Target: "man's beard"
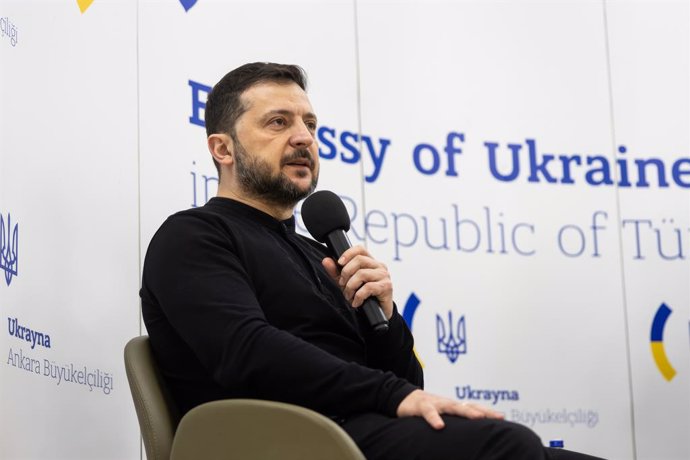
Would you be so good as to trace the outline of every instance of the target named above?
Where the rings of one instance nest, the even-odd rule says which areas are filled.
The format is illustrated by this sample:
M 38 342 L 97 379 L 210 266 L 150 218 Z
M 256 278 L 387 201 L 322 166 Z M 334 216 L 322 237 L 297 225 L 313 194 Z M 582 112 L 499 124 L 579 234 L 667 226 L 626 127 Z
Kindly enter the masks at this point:
M 296 150 L 286 157 L 281 158 L 280 168 L 277 174 L 273 175 L 269 164 L 263 160 L 249 154 L 233 135 L 233 140 L 235 155 L 236 173 L 240 184 L 245 192 L 251 196 L 281 206 L 294 206 L 298 202 L 312 193 L 316 187 L 319 175 L 315 169 L 315 163 L 309 151 L 305 149 Z M 312 177 L 310 188 L 301 189 L 289 179 L 289 177 L 281 171 L 283 166 L 297 159 L 308 159 Z

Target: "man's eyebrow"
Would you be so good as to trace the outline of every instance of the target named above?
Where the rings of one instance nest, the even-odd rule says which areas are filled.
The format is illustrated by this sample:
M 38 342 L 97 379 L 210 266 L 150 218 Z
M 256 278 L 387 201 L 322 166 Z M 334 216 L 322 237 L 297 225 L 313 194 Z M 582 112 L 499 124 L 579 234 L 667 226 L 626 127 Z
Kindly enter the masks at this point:
M 295 115 L 295 112 L 287 109 L 275 109 L 267 112 L 261 119 L 266 119 L 272 116 L 277 115 L 289 116 L 290 117 Z M 304 118 L 318 120 L 317 115 L 312 112 L 307 112 L 304 116 Z

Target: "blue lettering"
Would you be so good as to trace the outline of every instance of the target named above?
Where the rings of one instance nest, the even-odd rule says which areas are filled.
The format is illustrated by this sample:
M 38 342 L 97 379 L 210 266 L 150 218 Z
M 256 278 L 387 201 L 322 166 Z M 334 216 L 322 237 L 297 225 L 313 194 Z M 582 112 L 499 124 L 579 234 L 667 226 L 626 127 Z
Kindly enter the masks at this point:
M 619 183 L 618 181 L 618 186 L 623 187 L 629 187 L 632 185 L 628 179 L 628 175 L 627 162 L 625 158 L 620 158 L 616 160 L 616 161 L 619 166 L 620 174 Z M 618 149 L 620 154 L 624 154 L 628 151 L 625 146 L 621 145 Z
M 357 134 L 347 131 L 343 131 L 340 137 L 341 143 L 345 149 L 351 153 L 351 156 L 347 156 L 345 152 L 341 152 L 341 160 L 346 163 L 355 164 L 360 160 L 361 155 L 359 150 L 357 146 L 349 142 L 350 138 L 351 139 L 356 142 L 359 140 L 359 136 Z
M 509 182 L 514 180 L 518 177 L 520 169 L 519 160 L 519 153 L 522 145 L 518 144 L 508 144 L 508 148 L 512 151 L 511 160 L 512 167 L 510 173 L 505 175 L 498 171 L 496 150 L 500 144 L 493 142 L 486 142 L 483 144 L 487 147 L 489 156 L 489 166 L 491 174 L 497 179 L 501 181 Z
M 622 227 L 625 228 L 627 224 L 633 224 L 636 244 L 636 253 L 633 259 L 644 259 L 644 257 L 641 253 L 640 238 L 640 224 L 642 223 L 647 224 L 651 229 L 652 225 L 651 220 L 624 219 L 622 222 Z
M 446 176 L 458 176 L 455 164 L 455 155 L 463 153 L 461 147 L 456 147 L 454 144 L 455 138 L 462 142 L 466 141 L 463 133 L 450 132 L 447 136 L 446 145 L 444 150 L 447 155 L 448 159 L 448 167 L 446 171 Z
M 422 143 L 416 146 L 413 152 L 413 159 L 415 166 L 417 170 L 424 174 L 428 175 L 432 175 L 436 173 L 440 166 L 440 159 L 439 154 L 435 147 L 429 144 Z M 421 155 L 425 150 L 431 154 L 431 165 L 429 168 L 425 168 L 422 163 Z
M 378 177 L 380 173 L 385 153 L 388 146 L 390 145 L 391 141 L 383 138 L 379 138 L 380 149 L 380 153 L 377 154 L 376 150 L 370 137 L 365 135 L 362 139 L 366 145 L 374 166 L 374 170 L 372 174 L 365 177 L 366 182 L 373 183 Z
M 204 182 L 205 199 L 204 203 L 207 203 L 211 197 L 215 195 L 219 181 L 219 178 L 216 176 L 210 176 L 202 175 Z M 209 193 L 209 183 L 215 183 L 214 191 L 211 193 Z
M 190 171 L 190 173 L 192 177 L 192 181 L 193 197 L 191 207 L 195 208 L 198 206 L 197 203 L 197 197 L 196 186 L 197 188 L 196 174 L 194 171 Z M 197 165 L 195 161 L 192 161 L 193 165 Z
M 598 248 L 598 231 L 607 229 L 606 227 L 598 225 L 598 217 L 602 216 L 606 219 L 608 218 L 608 214 L 603 211 L 595 211 L 592 216 L 592 223 L 591 227 L 593 240 L 594 251 L 592 255 L 594 257 L 598 257 L 600 256 Z
M 385 237 L 376 239 L 372 233 L 371 234 L 370 228 L 387 228 L 388 223 L 386 216 L 383 212 L 377 210 L 373 210 L 368 212 L 365 221 L 365 228 L 366 234 L 369 239 L 375 243 L 380 244 L 385 244 L 389 239 Z M 376 216 L 380 217 L 381 222 L 380 224 L 373 221 Z
M 424 216 L 421 217 L 423 225 L 425 241 L 427 245 L 430 249 L 437 250 L 443 249 L 448 250 L 449 248 L 447 241 L 446 219 L 440 218 L 442 235 L 442 242 L 438 245 L 433 245 L 430 240 L 429 235 L 429 228 L 428 219 Z
M 337 150 L 334 143 L 332 142 L 335 138 L 335 129 L 322 126 L 317 130 L 317 135 L 319 142 L 319 157 L 330 160 L 335 158 L 337 154 Z M 328 151 L 322 149 L 322 146 L 328 147 Z M 327 134 L 329 135 L 327 138 Z
M 573 162 L 577 165 L 581 165 L 581 157 L 576 155 L 568 156 L 564 155 L 560 155 L 559 158 L 562 164 L 563 172 L 563 176 L 561 179 L 561 183 L 568 184 L 573 184 L 574 182 L 571 176 L 570 163 Z
M 534 225 L 525 223 L 517 223 L 513 229 L 511 234 L 512 244 L 516 252 L 521 255 L 526 256 L 530 256 L 535 254 L 536 250 L 533 249 L 529 250 L 522 249 L 518 243 L 517 238 L 517 231 L 523 228 L 529 230 L 532 235 L 534 235 L 535 229 Z
M 608 160 L 602 156 L 588 156 L 585 163 L 589 166 L 596 162 L 597 162 L 601 165 L 597 168 L 592 168 L 587 171 L 585 175 L 585 179 L 588 184 L 596 186 L 604 184 L 607 185 L 612 185 L 613 183 L 611 176 L 610 168 Z M 594 175 L 600 175 L 601 177 L 597 180 Z
M 203 109 L 205 112 L 206 105 L 205 97 L 202 101 L 200 94 L 203 92 L 207 97 L 212 88 L 208 86 L 188 79 L 188 83 L 192 90 L 192 114 L 189 118 L 189 122 L 198 126 L 205 127 L 204 115 L 201 114 Z
M 471 252 L 476 251 L 479 246 L 481 242 L 481 233 L 479 225 L 471 219 L 460 219 L 458 206 L 454 204 L 453 206 L 455 219 L 456 241 L 456 247 L 458 251 Z M 461 243 L 461 227 L 466 225 L 470 225 L 474 230 L 475 236 L 475 242 L 473 246 L 467 247 L 463 247 Z M 491 250 L 487 251 L 491 253 Z
M 680 186 L 686 188 L 690 188 L 690 181 L 684 181 L 682 176 L 690 176 L 690 169 L 681 169 L 683 165 L 690 166 L 690 158 L 682 158 L 673 163 L 672 170 L 672 177 L 675 183 Z
M 657 249 L 659 254 L 662 259 L 667 260 L 684 260 L 685 258 L 683 251 L 683 245 L 681 231 L 678 227 L 671 230 L 675 234 L 677 243 L 675 247 L 677 250 L 675 254 L 665 254 L 662 248 L 662 236 L 660 228 L 653 228 L 656 235 L 657 245 Z M 669 219 L 668 223 L 673 224 L 675 220 Z M 667 223 L 667 219 L 662 219 L 662 223 L 665 224 Z
M 352 199 L 348 197 L 344 196 L 340 196 L 348 211 L 350 218 L 351 224 L 350 231 L 355 238 L 359 241 L 364 241 L 363 235 L 365 230 L 364 229 L 361 235 L 357 233 L 356 226 L 358 215 L 356 202 Z M 364 225 L 366 229 L 366 221 Z
M 400 214 L 392 213 L 393 223 L 395 253 L 394 260 L 401 260 L 400 255 L 400 247 L 404 247 L 408 248 L 414 245 L 417 240 L 418 232 L 417 224 L 413 216 L 406 214 Z M 408 241 L 401 241 L 398 222 L 404 219 L 407 220 L 411 225 L 412 231 L 411 236 Z
M 657 183 L 659 187 L 668 187 L 669 185 L 667 181 L 665 176 L 664 165 L 661 160 L 652 158 L 653 159 L 641 160 L 634 160 L 638 168 L 638 180 L 636 184 L 637 187 L 649 187 L 650 185 L 647 180 L 646 173 L 646 165 L 652 165 L 656 166 L 657 174 Z
M 584 251 L 585 247 L 585 236 L 581 229 L 575 225 L 565 225 L 559 230 L 558 235 L 558 242 L 559 248 L 563 254 L 569 257 L 577 257 L 581 255 Z M 573 251 L 569 251 L 565 249 L 564 240 L 566 235 L 566 231 L 572 234 L 574 233 L 576 236 L 575 247 L 578 248 Z
M 528 178 L 528 182 L 541 182 L 538 176 L 540 172 L 545 180 L 550 183 L 555 183 L 558 181 L 553 177 L 552 177 L 547 168 L 549 162 L 554 159 L 554 155 L 546 154 L 542 155 L 541 161 L 538 161 L 535 139 L 525 139 L 528 146 L 530 165 L 530 174 Z

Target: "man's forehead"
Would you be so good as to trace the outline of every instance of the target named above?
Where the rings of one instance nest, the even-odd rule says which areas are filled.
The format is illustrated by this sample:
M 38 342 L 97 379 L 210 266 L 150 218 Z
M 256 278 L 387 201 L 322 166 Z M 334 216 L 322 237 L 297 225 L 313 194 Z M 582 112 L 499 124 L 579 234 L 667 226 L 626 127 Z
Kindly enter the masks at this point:
M 300 86 L 291 81 L 283 82 L 266 81 L 257 83 L 246 90 L 242 93 L 241 98 L 243 104 L 247 110 L 257 109 L 263 111 L 287 111 L 313 112 L 312 106 L 306 93 Z

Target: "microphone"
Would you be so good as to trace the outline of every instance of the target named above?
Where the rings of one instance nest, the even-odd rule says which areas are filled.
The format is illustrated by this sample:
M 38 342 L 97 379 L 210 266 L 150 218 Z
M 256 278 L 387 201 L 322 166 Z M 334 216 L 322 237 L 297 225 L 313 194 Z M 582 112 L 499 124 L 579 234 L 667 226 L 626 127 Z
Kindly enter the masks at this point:
M 301 209 L 303 220 L 310 234 L 318 241 L 327 245 L 337 261 L 344 252 L 352 246 L 346 233 L 350 228 L 350 218 L 342 201 L 334 192 L 323 190 L 314 193 L 305 200 Z M 388 330 L 388 322 L 377 299 L 372 297 L 366 299 L 361 307 L 370 325 L 376 334 L 382 334 Z

